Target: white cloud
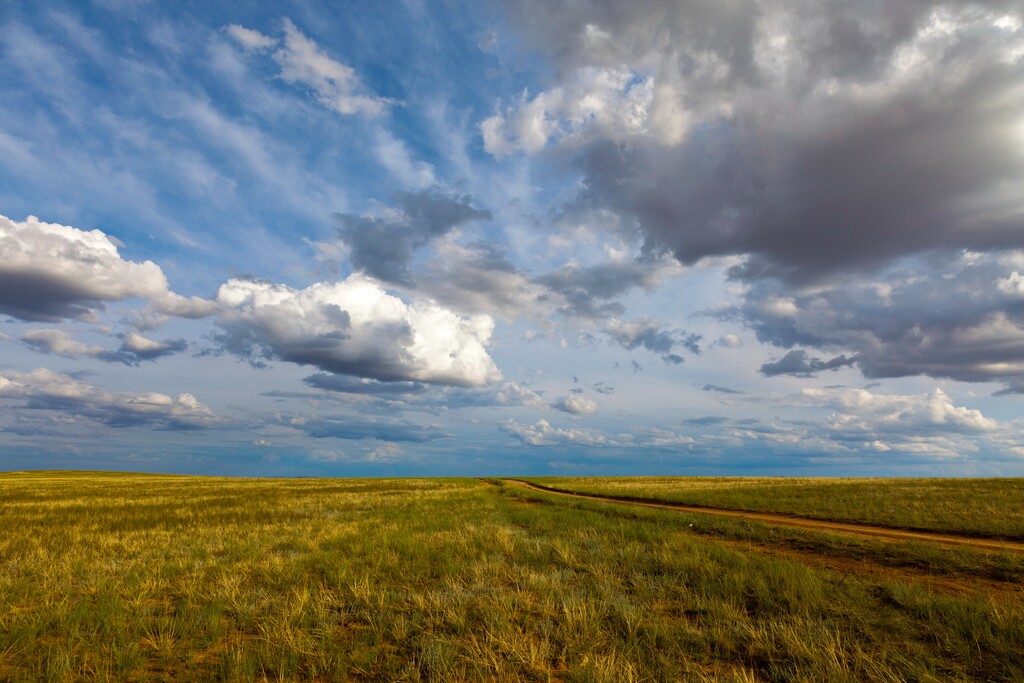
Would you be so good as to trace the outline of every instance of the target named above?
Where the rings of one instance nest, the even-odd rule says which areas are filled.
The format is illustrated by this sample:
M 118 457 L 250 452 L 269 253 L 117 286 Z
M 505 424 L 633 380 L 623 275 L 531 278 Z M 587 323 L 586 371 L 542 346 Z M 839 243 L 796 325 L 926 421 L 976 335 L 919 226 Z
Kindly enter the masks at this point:
M 414 160 L 408 148 L 404 143 L 385 130 L 378 130 L 375 135 L 374 148 L 378 161 L 400 181 L 407 187 L 419 190 L 427 188 L 434 184 L 436 180 L 433 168 L 429 163 Z
M 266 50 L 270 49 L 278 45 L 278 41 L 263 34 L 255 30 L 249 29 L 237 24 L 232 24 L 224 27 L 224 31 L 244 48 L 251 51 Z
M 0 371 L 0 398 L 27 401 L 25 408 L 50 410 L 86 417 L 113 427 L 147 426 L 165 429 L 180 430 L 198 429 L 213 426 L 221 421 L 191 394 L 183 393 L 174 398 L 158 393 L 107 392 L 64 374 L 40 368 L 28 372 Z
M 743 346 L 743 342 L 741 338 L 734 334 L 724 334 L 716 340 L 715 345 L 727 348 L 734 349 L 739 348 Z
M 585 415 L 597 413 L 598 405 L 594 402 L 582 396 L 573 394 L 559 399 L 552 404 L 555 409 L 568 413 L 576 415 Z
M 827 405 L 835 410 L 826 421 L 827 428 L 834 431 L 880 434 L 893 433 L 912 435 L 947 432 L 955 433 L 992 431 L 998 428 L 998 422 L 984 416 L 979 410 L 956 405 L 942 389 L 938 388 L 927 394 L 878 394 L 862 389 L 805 389 L 802 394 L 815 403 Z
M 64 331 L 57 329 L 30 329 L 20 338 L 29 346 L 45 353 L 49 353 L 71 357 L 86 356 L 98 356 L 104 352 L 103 348 L 95 345 L 89 346 L 78 341 Z
M 1011 274 L 996 281 L 999 290 L 1005 294 L 1016 297 L 1024 297 L 1024 277 L 1015 269 Z
M 652 119 L 653 79 L 622 68 L 606 68 L 586 67 L 575 72 L 572 79 L 562 86 L 541 92 L 531 99 L 524 91 L 515 105 L 484 120 L 480 125 L 486 151 L 499 158 L 516 151 L 534 153 L 544 148 L 551 139 L 571 141 L 595 132 L 616 139 L 648 132 L 649 127 L 665 118 Z
M 526 425 L 510 420 L 502 425 L 502 430 L 511 435 L 526 445 L 535 446 L 583 445 L 591 446 L 609 445 L 609 438 L 603 433 L 587 429 L 564 429 L 552 427 L 547 420 L 541 419 L 532 425 Z
M 485 350 L 493 330 L 493 320 L 487 315 L 461 317 L 429 300 L 405 301 L 386 292 L 377 282 L 363 275 L 353 275 L 340 282 L 315 284 L 301 290 L 265 282 L 231 280 L 220 288 L 217 298 L 222 310 L 217 323 L 224 330 L 219 339 L 225 349 L 252 359 L 263 357 L 316 366 L 327 371 L 388 381 L 403 380 L 467 386 L 480 385 L 498 380 L 502 376 Z
M 0 216 L 0 311 L 21 319 L 34 320 L 57 320 L 62 318 L 95 319 L 95 310 L 106 301 L 118 301 L 135 297 L 159 299 L 168 295 L 168 284 L 161 268 L 151 261 L 137 263 L 121 259 L 114 239 L 99 230 L 86 231 L 58 224 L 46 223 L 31 215 L 22 223 Z
M 354 69 L 333 59 L 312 40 L 303 34 L 291 21 L 286 19 L 284 23 L 285 36 L 283 47 L 274 52 L 273 57 L 281 67 L 280 77 L 287 82 L 309 87 L 316 93 L 318 101 L 327 108 L 344 115 L 356 114 L 375 116 L 382 114 L 393 101 L 366 93 Z

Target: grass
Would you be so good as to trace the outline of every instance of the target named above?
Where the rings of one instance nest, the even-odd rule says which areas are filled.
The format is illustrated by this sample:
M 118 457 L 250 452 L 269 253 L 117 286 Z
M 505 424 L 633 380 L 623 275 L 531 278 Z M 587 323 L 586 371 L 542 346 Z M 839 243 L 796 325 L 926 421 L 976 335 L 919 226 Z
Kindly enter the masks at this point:
M 29 473 L 0 475 L 0 681 L 136 680 L 696 681 L 1024 680 L 1024 601 L 1019 590 L 944 592 L 915 580 L 870 577 L 816 566 L 742 545 L 765 529 L 725 519 L 712 529 L 699 517 L 583 501 L 564 501 L 522 489 L 467 480 L 249 480 L 106 474 Z M 785 531 L 790 541 L 824 554 L 833 541 L 806 532 Z M 920 559 L 942 551 L 922 548 Z
M 828 520 L 864 523 L 898 528 L 1024 540 L 1024 479 L 846 479 L 735 477 L 639 477 L 608 478 L 528 478 L 531 482 L 563 490 L 634 498 L 657 502 L 670 502 L 762 512 L 783 513 Z

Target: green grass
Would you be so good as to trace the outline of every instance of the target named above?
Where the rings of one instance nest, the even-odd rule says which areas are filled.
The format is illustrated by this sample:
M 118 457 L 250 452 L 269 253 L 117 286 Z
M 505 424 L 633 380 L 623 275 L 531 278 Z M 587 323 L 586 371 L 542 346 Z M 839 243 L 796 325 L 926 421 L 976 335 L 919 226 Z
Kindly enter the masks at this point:
M 553 496 L 468 480 L 246 480 L 132 475 L 0 474 L 0 681 L 141 680 L 402 680 L 645 681 L 678 680 L 793 681 L 1024 680 L 1024 603 L 1019 592 L 954 594 L 935 592 L 913 580 L 883 580 L 824 569 L 722 542 L 765 531 L 759 526 L 722 519 L 718 530 L 690 529 L 697 517 L 583 501 L 555 501 Z M 787 530 L 785 538 L 827 550 L 831 541 Z
M 753 511 L 791 514 L 820 519 L 863 523 L 901 528 L 1024 540 L 1024 478 L 1012 479 L 841 479 L 738 477 L 650 477 L 590 478 L 528 478 L 534 483 L 569 491 Z

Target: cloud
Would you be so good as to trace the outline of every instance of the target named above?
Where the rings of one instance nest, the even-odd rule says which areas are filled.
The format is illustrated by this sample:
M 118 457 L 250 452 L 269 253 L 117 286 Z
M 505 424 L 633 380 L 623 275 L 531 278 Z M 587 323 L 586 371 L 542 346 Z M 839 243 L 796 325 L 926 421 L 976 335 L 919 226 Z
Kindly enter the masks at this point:
M 632 322 L 619 321 L 613 317 L 602 330 L 614 341 L 628 351 L 641 348 L 660 354 L 665 363 L 677 364 L 682 363 L 684 359 L 671 351 L 678 346 L 681 346 L 697 356 L 701 351 L 699 345 L 702 335 L 681 330 L 664 330 L 659 322 L 646 319 Z
M 938 388 L 927 394 L 904 395 L 900 394 L 877 394 L 861 389 L 804 389 L 802 396 L 819 405 L 825 405 L 836 411 L 827 418 L 826 427 L 831 432 L 850 436 L 868 434 L 874 438 L 890 433 L 898 438 L 922 436 L 934 433 L 985 433 L 997 429 L 999 423 L 986 417 L 978 410 L 955 405 L 948 395 Z
M 105 353 L 105 349 L 96 345 L 87 345 L 78 341 L 64 331 L 56 329 L 30 329 L 20 338 L 26 345 L 35 350 L 43 353 L 60 355 L 73 358 L 83 356 L 97 357 Z
M 640 78 L 628 69 L 586 67 L 576 71 L 565 85 L 541 92 L 532 98 L 524 91 L 514 104 L 486 119 L 480 125 L 485 150 L 499 159 L 517 151 L 532 153 L 540 151 L 552 140 L 568 141 L 580 138 L 596 130 L 610 138 L 619 139 L 647 131 L 650 124 L 649 112 L 653 93 L 653 78 Z
M 150 261 L 139 263 L 123 260 L 113 239 L 99 230 L 84 231 L 72 227 L 42 222 L 33 215 L 18 223 L 0 215 L 0 311 L 19 319 L 33 321 L 55 321 L 66 318 L 94 321 L 97 309 L 102 309 L 104 302 L 119 301 L 136 297 L 158 300 L 169 296 L 167 281 L 160 267 Z
M 283 44 L 254 30 L 234 24 L 224 27 L 226 33 L 248 51 L 265 51 L 281 45 L 271 55 L 280 68 L 279 77 L 286 82 L 311 89 L 320 104 L 341 115 L 360 115 L 370 117 L 381 116 L 395 101 L 374 95 L 365 88 L 355 70 L 329 56 L 316 42 L 305 35 L 288 19 L 283 20 L 284 33 Z
M 763 282 L 747 288 L 740 306 L 721 312 L 721 317 L 743 321 L 751 327 L 760 341 L 788 349 L 796 345 L 853 354 L 819 362 L 845 364 L 854 360 L 866 377 L 879 378 L 921 375 L 971 382 L 1002 382 L 1008 392 L 1024 391 L 1024 302 L 997 285 L 1011 277 L 1018 252 L 967 253 L 954 257 L 902 262 L 870 279 L 847 280 L 805 291 L 793 290 L 778 282 Z M 800 367 L 800 353 L 792 350 L 782 361 L 793 362 L 791 369 L 808 373 L 825 368 Z
M 424 393 L 429 386 L 419 382 L 393 381 L 388 382 L 345 375 L 318 373 L 302 379 L 305 383 L 313 387 L 333 392 L 388 398 L 401 398 Z
M 743 341 L 739 336 L 732 334 L 725 334 L 718 338 L 713 345 L 732 349 L 743 347 Z
M 567 316 L 600 319 L 613 315 L 621 315 L 625 308 L 613 299 L 637 287 L 650 291 L 661 286 L 666 278 L 679 275 L 683 270 L 674 258 L 643 258 L 613 258 L 603 263 L 587 267 L 571 264 L 535 278 L 535 282 L 558 294 L 564 301 L 559 310 Z
M 730 388 L 713 384 L 705 384 L 702 388 L 703 391 L 730 394 L 743 394 L 744 392 Z
M 449 236 L 435 242 L 435 255 L 417 277 L 417 289 L 442 304 L 467 313 L 486 313 L 511 321 L 524 316 L 547 320 L 555 297 L 547 287 L 532 281 L 530 277 L 518 270 L 499 249 L 496 245 L 480 242 L 461 245 Z
M 119 335 L 122 343 L 117 350 L 111 351 L 97 345 L 87 345 L 80 342 L 61 329 L 33 329 L 27 331 L 21 338 L 26 345 L 39 352 L 63 356 L 70 358 L 90 357 L 107 362 L 118 362 L 136 366 L 143 360 L 153 360 L 185 350 L 188 344 L 182 339 L 157 342 L 149 339 L 135 332 Z
M 596 413 L 598 409 L 598 405 L 594 402 L 580 395 L 572 395 L 560 398 L 551 405 L 557 410 L 575 415 L 587 415 Z
M 1024 18 L 1019 6 L 964 6 L 936 0 L 893 7 L 833 0 L 808 6 L 779 2 L 710 4 L 695 1 L 646 0 L 621 11 L 610 0 L 590 0 L 569 4 L 540 0 L 503 2 L 507 17 L 526 42 L 550 55 L 559 83 L 483 122 L 484 144 L 498 155 L 553 146 L 581 172 L 580 195 L 569 204 L 587 212 L 605 210 L 639 230 L 649 253 L 668 250 L 685 265 L 715 255 L 747 255 L 732 275 L 750 281 L 771 277 L 796 285 L 881 267 L 901 257 L 940 250 L 1024 247 L 1020 226 L 1024 197 L 1014 190 L 1024 177 L 1024 147 L 1017 143 L 1024 92 L 1019 86 L 1023 72 Z M 597 73 L 622 73 L 601 88 L 583 85 Z M 593 100 L 598 106 L 578 116 L 574 103 Z
M 447 435 L 435 427 L 390 420 L 377 422 L 372 422 L 345 417 L 318 416 L 314 417 L 296 417 L 287 421 L 287 425 L 301 431 L 314 438 L 333 438 L 345 440 L 357 440 L 374 439 L 387 442 L 402 442 L 421 443 L 443 438 Z
M 416 191 L 397 194 L 395 208 L 378 217 L 336 214 L 339 238 L 349 247 L 349 257 L 354 269 L 361 271 L 381 280 L 410 286 L 412 282 L 408 266 L 417 249 L 424 247 L 431 241 L 468 222 L 491 219 L 492 215 L 489 211 L 474 208 L 469 195 L 447 195 L 435 190 Z
M 501 425 L 500 429 L 524 445 L 535 447 L 590 447 L 662 449 L 672 451 L 691 448 L 695 443 L 693 438 L 668 430 L 653 428 L 642 429 L 634 433 L 609 434 L 598 430 L 588 429 L 564 429 L 552 426 L 547 420 L 542 419 L 531 425 L 510 420 Z
M 388 132 L 381 129 L 375 132 L 374 149 L 378 161 L 400 181 L 409 187 L 422 190 L 436 184 L 436 177 L 432 166 L 426 162 L 415 161 L 405 143 Z
M 314 366 L 328 372 L 384 381 L 407 381 L 464 386 L 475 386 L 498 380 L 501 376 L 486 350 L 494 326 L 490 316 L 461 317 L 431 301 L 419 300 L 408 303 L 386 292 L 377 282 L 362 275 L 353 275 L 340 282 L 314 284 L 300 291 L 280 284 L 232 279 L 218 290 L 217 300 L 222 309 L 216 323 L 221 331 L 214 337 L 220 348 L 256 363 L 261 357 Z
M 131 332 L 121 336 L 122 343 L 117 353 L 137 362 L 143 360 L 153 360 L 182 351 L 188 347 L 184 339 L 168 340 L 158 342 L 147 338 L 135 332 Z
M 810 357 L 804 349 L 790 351 L 781 359 L 764 363 L 760 369 L 761 374 L 765 376 L 789 375 L 808 378 L 814 377 L 820 372 L 827 370 L 834 370 L 852 365 L 856 362 L 856 358 L 849 358 L 844 355 L 838 356 L 826 361 L 816 358 Z
M 105 392 L 94 386 L 60 373 L 41 368 L 26 373 L 0 370 L 0 399 L 20 400 L 27 409 L 55 411 L 96 421 L 114 428 L 141 426 L 169 430 L 193 430 L 211 427 L 223 422 L 191 394 L 183 393 L 176 398 L 157 393 Z
M 701 416 L 703 417 L 685 418 L 680 421 L 681 425 L 694 426 L 708 426 L 719 425 L 728 422 L 730 419 L 722 416 Z
M 510 420 L 501 426 L 501 430 L 512 436 L 525 445 L 534 446 L 582 445 L 593 446 L 606 445 L 610 442 L 608 436 L 594 430 L 580 429 L 563 429 L 552 427 L 547 420 L 541 419 L 533 425 L 526 425 Z
M 235 24 L 224 26 L 224 31 L 244 48 L 247 50 L 256 51 L 268 50 L 277 46 L 279 42 L 275 39 L 269 37 L 257 31 Z

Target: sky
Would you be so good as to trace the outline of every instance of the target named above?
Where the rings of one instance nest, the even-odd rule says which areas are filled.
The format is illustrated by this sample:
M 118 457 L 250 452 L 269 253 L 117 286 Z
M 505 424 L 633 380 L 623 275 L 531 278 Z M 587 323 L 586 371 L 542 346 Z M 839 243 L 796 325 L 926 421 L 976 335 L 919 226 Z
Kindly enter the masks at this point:
M 0 469 L 94 469 L 250 476 L 640 475 L 1024 476 L 1024 10 L 1018 2 L 602 0 L 163 2 L 139 0 L 0 0 Z

